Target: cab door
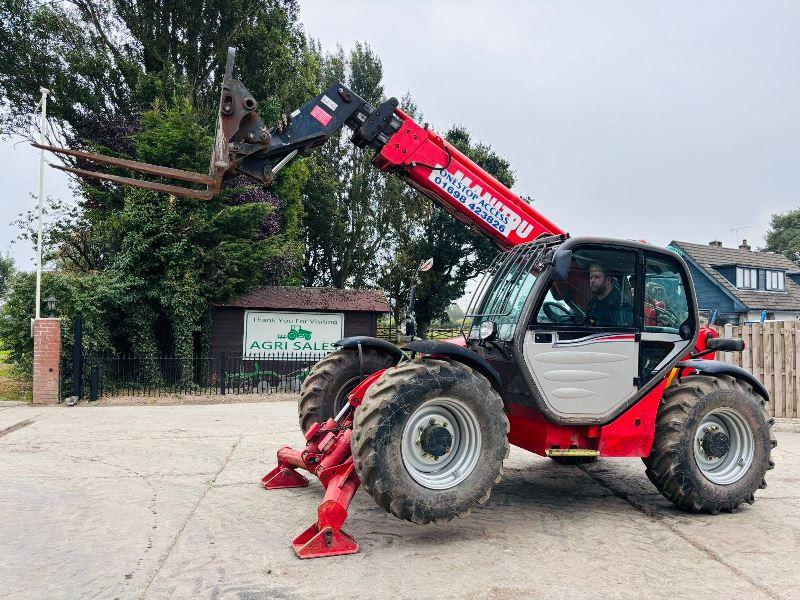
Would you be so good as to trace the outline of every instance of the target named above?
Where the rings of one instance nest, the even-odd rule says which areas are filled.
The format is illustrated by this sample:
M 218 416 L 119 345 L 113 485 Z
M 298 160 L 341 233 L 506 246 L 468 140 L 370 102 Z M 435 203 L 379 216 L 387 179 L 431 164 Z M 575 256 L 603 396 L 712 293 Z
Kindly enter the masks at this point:
M 641 329 L 641 285 L 642 259 L 636 250 L 603 245 L 587 245 L 574 249 L 568 274 L 565 279 L 551 281 L 539 300 L 525 334 L 523 345 L 524 361 L 544 401 L 553 412 L 564 417 L 585 417 L 595 419 L 611 413 L 639 390 L 639 349 Z

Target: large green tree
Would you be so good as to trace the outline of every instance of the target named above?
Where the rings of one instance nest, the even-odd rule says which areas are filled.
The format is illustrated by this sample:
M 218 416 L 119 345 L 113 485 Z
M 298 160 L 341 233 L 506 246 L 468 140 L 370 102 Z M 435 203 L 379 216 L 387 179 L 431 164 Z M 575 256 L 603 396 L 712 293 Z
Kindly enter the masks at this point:
M 785 213 L 773 215 L 771 219 L 770 228 L 767 232 L 766 237 L 766 250 L 777 252 L 782 254 L 796 263 L 800 263 L 800 209 L 795 209 Z
M 29 135 L 30 114 L 44 84 L 53 91 L 48 107 L 52 137 L 67 145 L 195 171 L 207 170 L 219 87 L 228 45 L 237 47 L 236 73 L 260 101 L 260 111 L 266 122 L 274 122 L 282 110 L 296 106 L 316 92 L 319 60 L 297 21 L 297 3 L 291 0 L 207 0 L 172 3 L 138 0 L 133 2 L 81 0 L 54 3 L 35 0 L 0 0 L 0 133 Z M 50 264 L 66 275 L 109 284 L 90 287 L 97 304 L 109 308 L 88 327 L 110 327 L 109 343 L 117 350 L 142 352 L 173 351 L 184 356 L 204 347 L 209 331 L 210 306 L 261 283 L 289 280 L 299 267 L 302 253 L 302 189 L 308 178 L 308 169 L 300 161 L 285 170 L 271 191 L 241 179 L 230 180 L 220 196 L 207 204 L 90 181 L 80 182 L 78 206 L 55 205 L 59 219 L 48 232 Z M 64 301 L 65 312 L 82 304 Z M 64 294 L 81 286 L 61 286 Z M 22 294 L 13 306 L 25 302 Z
M 308 43 L 297 21 L 298 6 L 295 0 L 202 0 L 194 2 L 72 0 L 61 2 L 34 0 L 1 0 L 0 5 L 0 92 L 4 101 L 0 131 L 28 135 L 30 111 L 39 97 L 39 86 L 46 85 L 53 92 L 47 109 L 53 120 L 75 144 L 108 141 L 111 147 L 130 149 L 119 129 L 133 126 L 137 114 L 150 109 L 157 98 L 171 102 L 177 96 L 186 98 L 192 105 L 210 112 L 215 109 L 228 46 L 237 46 L 237 69 L 252 92 L 261 100 L 260 109 L 266 121 L 274 121 L 282 110 L 305 100 L 314 89 L 317 66 L 316 54 L 308 51 Z

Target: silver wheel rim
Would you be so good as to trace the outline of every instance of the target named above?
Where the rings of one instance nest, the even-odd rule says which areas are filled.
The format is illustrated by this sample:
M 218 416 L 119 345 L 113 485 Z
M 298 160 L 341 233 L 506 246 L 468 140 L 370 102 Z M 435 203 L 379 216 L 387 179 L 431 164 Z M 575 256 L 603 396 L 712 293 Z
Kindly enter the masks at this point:
M 751 428 L 742 414 L 732 408 L 720 408 L 712 411 L 705 415 L 702 421 L 695 431 L 692 439 L 695 460 L 703 475 L 713 483 L 721 485 L 729 485 L 741 479 L 747 472 L 752 464 L 755 451 L 754 437 Z M 707 434 L 714 432 L 722 432 L 729 438 L 729 450 L 720 457 L 709 456 L 703 447 L 702 441 Z
M 403 430 L 401 452 L 404 465 L 407 471 L 416 482 L 429 489 L 441 490 L 454 487 L 468 477 L 474 469 L 480 456 L 482 440 L 480 427 L 476 416 L 466 404 L 453 398 L 438 397 L 427 401 L 415 410 L 409 418 Z M 449 451 L 437 458 L 425 452 L 421 444 L 421 433 L 430 425 L 444 426 L 453 438 Z

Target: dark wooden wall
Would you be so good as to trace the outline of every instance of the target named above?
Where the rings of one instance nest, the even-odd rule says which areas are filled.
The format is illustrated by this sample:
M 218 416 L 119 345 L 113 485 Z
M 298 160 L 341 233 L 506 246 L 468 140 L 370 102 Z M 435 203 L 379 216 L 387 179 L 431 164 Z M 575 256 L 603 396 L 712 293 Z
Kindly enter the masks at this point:
M 218 307 L 213 309 L 212 335 L 210 351 L 213 355 L 220 352 L 226 352 L 232 355 L 242 354 L 242 350 L 244 327 L 244 308 L 230 307 Z M 344 336 L 366 335 L 373 336 L 377 333 L 377 324 L 380 314 L 373 312 L 325 311 L 310 311 L 314 312 L 331 312 L 344 314 Z M 301 312 L 282 310 L 278 312 Z M 271 309 L 252 309 L 269 311 Z

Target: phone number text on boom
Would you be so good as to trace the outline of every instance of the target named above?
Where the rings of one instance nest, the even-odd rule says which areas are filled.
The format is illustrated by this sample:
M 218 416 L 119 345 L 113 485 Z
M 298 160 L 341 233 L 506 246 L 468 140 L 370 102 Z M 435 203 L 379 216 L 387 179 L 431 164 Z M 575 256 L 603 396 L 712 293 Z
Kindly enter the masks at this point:
M 476 197 L 469 188 L 463 188 L 463 191 L 458 189 L 460 187 L 458 179 L 456 185 L 451 184 L 438 174 L 429 178 L 433 182 L 450 196 L 458 201 L 483 220 L 492 227 L 505 235 L 507 226 L 509 220 L 507 216 L 501 213 L 495 208 L 489 205 L 480 197 Z M 490 212 L 497 216 L 493 216 Z

